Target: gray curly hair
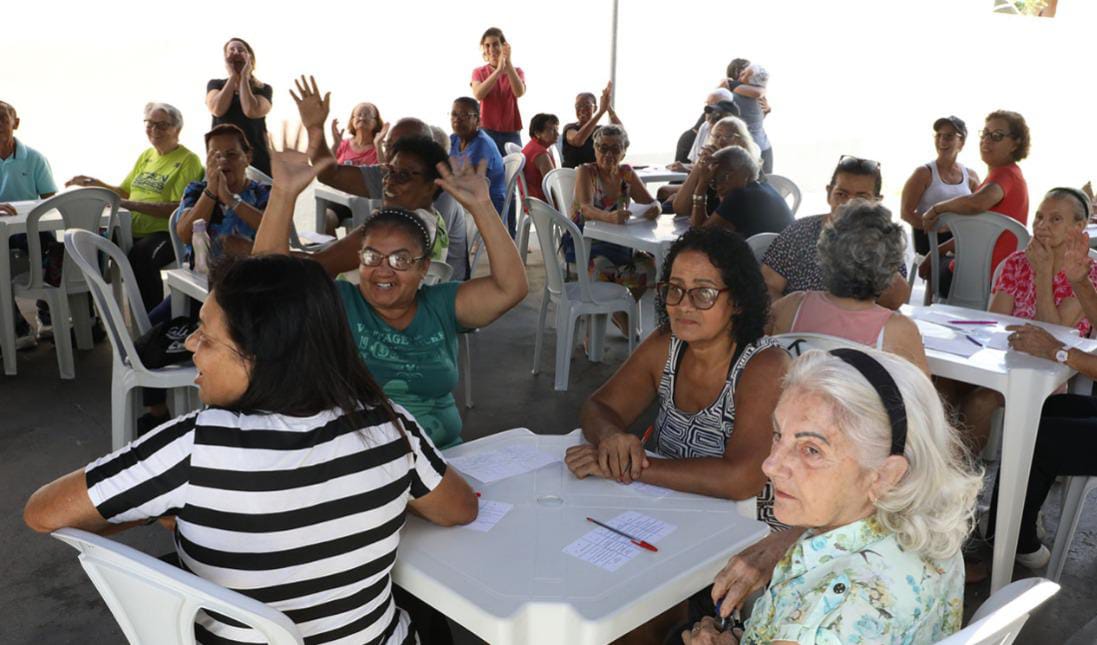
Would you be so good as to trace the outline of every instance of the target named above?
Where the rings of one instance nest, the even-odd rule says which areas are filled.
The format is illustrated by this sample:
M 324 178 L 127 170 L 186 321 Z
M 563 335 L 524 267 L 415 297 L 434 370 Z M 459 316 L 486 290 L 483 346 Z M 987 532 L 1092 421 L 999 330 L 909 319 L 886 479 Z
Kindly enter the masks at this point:
M 894 274 L 903 265 L 906 241 L 902 227 L 893 221 L 890 210 L 878 203 L 856 198 L 843 206 L 823 229 L 817 243 L 818 258 L 824 285 L 832 295 L 860 300 L 875 300 L 888 288 Z
M 617 137 L 621 138 L 623 147 L 628 149 L 629 145 L 629 139 L 626 131 L 622 126 L 615 124 L 608 124 L 597 129 L 592 137 L 596 146 L 604 137 Z

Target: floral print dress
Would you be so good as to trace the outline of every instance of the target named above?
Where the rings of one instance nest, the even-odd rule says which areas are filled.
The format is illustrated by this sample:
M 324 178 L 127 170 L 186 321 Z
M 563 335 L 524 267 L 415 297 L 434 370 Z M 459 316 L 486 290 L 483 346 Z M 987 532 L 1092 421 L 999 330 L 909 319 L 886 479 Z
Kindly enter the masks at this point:
M 805 645 L 843 645 L 874 644 L 917 645 L 934 643 L 961 628 L 965 569 L 960 551 L 942 562 L 902 549 L 894 533 L 884 530 L 874 518 L 867 518 L 821 534 L 808 530 L 775 568 L 771 583 L 756 603 L 740 644 L 766 644 L 776 641 L 789 641 Z

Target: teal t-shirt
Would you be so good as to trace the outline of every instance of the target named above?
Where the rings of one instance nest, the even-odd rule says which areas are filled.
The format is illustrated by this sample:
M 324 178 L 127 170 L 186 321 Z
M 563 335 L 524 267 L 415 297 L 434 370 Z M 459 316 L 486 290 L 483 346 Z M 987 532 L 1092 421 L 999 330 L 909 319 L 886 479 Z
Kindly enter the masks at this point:
M 378 316 L 354 284 L 339 279 L 336 284 L 346 310 L 350 328 L 364 362 L 387 396 L 413 414 L 419 426 L 427 432 L 435 445 L 443 449 L 460 443 L 461 420 L 452 392 L 458 381 L 458 352 L 457 335 L 459 328 L 455 311 L 456 292 L 461 283 L 451 282 L 422 287 L 417 296 L 417 309 L 411 324 L 401 331 L 394 329 Z

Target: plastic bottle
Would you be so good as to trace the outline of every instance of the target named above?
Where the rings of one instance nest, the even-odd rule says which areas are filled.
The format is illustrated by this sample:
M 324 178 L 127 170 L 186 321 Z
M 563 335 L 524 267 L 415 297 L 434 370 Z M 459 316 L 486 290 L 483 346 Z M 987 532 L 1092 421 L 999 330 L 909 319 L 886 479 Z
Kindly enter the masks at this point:
M 620 192 L 617 201 L 617 206 L 618 210 L 627 210 L 630 204 L 630 186 L 627 180 L 622 179 L 620 188 Z
M 201 219 L 194 222 L 192 228 L 192 270 L 200 274 L 204 275 L 208 273 L 208 257 L 210 240 L 207 229 L 207 222 Z

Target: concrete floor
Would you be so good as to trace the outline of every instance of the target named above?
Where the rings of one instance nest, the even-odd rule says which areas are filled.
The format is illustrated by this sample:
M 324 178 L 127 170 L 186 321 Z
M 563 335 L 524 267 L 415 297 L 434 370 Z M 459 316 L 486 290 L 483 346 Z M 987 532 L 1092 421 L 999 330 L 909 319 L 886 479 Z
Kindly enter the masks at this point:
M 30 532 L 20 519 L 24 501 L 38 486 L 109 451 L 109 404 L 110 348 L 106 340 L 87 352 L 76 352 L 76 381 L 59 381 L 52 343 L 19 354 L 19 376 L 0 378 L 0 539 L 5 548 L 0 563 L 0 604 L 5 610 L 0 626 L 0 644 L 120 643 L 125 641 L 106 607 L 84 574 L 70 548 L 53 539 Z M 554 334 L 549 330 L 539 376 L 530 375 L 532 350 L 544 273 L 539 266 L 530 266 L 531 293 L 519 307 L 473 338 L 474 408 L 464 411 L 466 441 L 522 425 L 540 433 L 563 434 L 577 426 L 576 412 L 585 397 L 614 372 L 627 353 L 627 342 L 617 332 L 611 330 L 604 364 L 592 364 L 579 352 L 574 352 L 570 390 L 561 394 L 552 390 Z M 1074 643 L 1096 643 L 1097 623 L 1081 633 L 1097 612 L 1097 513 L 1090 506 L 1077 534 L 1059 594 L 1031 618 L 1018 643 L 1063 643 L 1078 632 Z M 172 549 L 168 534 L 157 527 L 131 530 L 116 539 L 158 555 Z M 967 587 L 965 607 L 967 616 L 986 598 L 989 583 Z M 1052 535 L 1058 518 L 1058 493 L 1054 490 L 1045 509 Z M 457 628 L 458 643 L 482 642 Z M 1019 578 L 1034 575 L 1018 567 L 1014 575 Z

